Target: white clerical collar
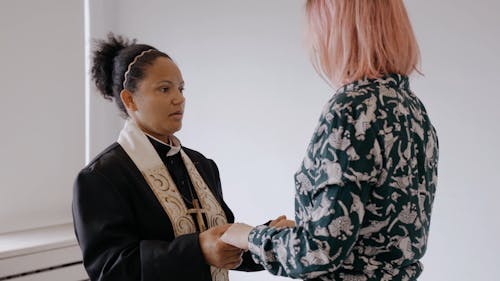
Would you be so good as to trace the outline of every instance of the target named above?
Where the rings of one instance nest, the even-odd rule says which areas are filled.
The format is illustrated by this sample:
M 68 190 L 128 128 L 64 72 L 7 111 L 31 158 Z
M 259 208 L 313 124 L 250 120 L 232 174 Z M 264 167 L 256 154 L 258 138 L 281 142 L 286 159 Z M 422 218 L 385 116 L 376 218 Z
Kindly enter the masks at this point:
M 180 152 L 181 148 L 181 145 L 179 140 L 174 136 L 173 135 L 169 137 L 169 144 L 168 144 L 149 134 L 144 132 L 144 134 L 158 142 L 170 148 L 168 152 L 167 153 L 167 157 L 175 155 Z

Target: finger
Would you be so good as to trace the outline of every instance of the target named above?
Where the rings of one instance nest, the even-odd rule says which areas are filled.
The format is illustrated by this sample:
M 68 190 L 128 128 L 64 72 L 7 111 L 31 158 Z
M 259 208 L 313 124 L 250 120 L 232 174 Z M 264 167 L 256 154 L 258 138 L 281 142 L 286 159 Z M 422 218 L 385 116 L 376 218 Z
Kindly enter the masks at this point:
M 283 221 L 279 223 L 276 226 L 277 228 L 282 227 L 294 227 L 295 225 L 295 223 L 290 221 Z
M 220 250 L 220 253 L 226 257 L 237 257 L 241 255 L 242 249 L 237 248 L 235 249 L 226 249 Z
M 229 269 L 235 269 L 241 266 L 243 262 L 243 259 L 239 259 L 241 260 Z
M 282 215 L 280 216 L 274 220 L 273 219 L 269 225 L 272 226 L 270 227 L 274 226 L 281 221 L 287 218 L 286 217 L 285 215 L 284 215 Z
M 276 226 L 281 227 L 293 227 L 295 226 L 295 222 L 291 220 L 282 220 L 284 221 L 280 221 Z
M 238 267 L 242 264 L 243 261 L 242 258 L 236 258 L 238 259 L 233 259 L 229 261 L 225 264 L 224 263 L 223 268 L 230 269 L 234 269 Z
M 216 227 L 217 231 L 217 233 L 223 234 L 223 233 L 227 231 L 227 229 L 232 225 L 230 224 L 224 224 L 226 225 L 221 225 Z
M 220 239 L 218 239 L 217 242 L 216 241 L 218 247 L 222 250 L 228 250 L 237 249 L 235 250 L 239 249 L 239 248 L 233 245 L 227 243 Z
M 235 257 L 231 258 L 227 258 L 225 260 L 224 258 L 223 265 L 226 269 L 226 267 L 231 267 L 231 265 L 235 265 L 239 263 L 240 263 L 241 259 L 240 257 Z
M 242 257 L 242 254 L 241 256 L 238 252 L 238 254 L 228 256 L 224 256 L 224 255 L 220 257 L 223 257 L 224 261 L 228 263 L 231 263 L 239 261 Z
M 221 252 L 225 254 L 226 255 L 232 255 L 237 256 L 235 255 L 240 255 L 241 251 L 241 249 L 239 248 L 233 247 L 235 248 L 225 248 L 221 249 Z
M 228 258 L 236 258 L 240 256 L 240 252 L 236 251 L 237 252 L 231 251 L 226 251 L 224 252 L 220 252 L 220 256 L 221 255 Z

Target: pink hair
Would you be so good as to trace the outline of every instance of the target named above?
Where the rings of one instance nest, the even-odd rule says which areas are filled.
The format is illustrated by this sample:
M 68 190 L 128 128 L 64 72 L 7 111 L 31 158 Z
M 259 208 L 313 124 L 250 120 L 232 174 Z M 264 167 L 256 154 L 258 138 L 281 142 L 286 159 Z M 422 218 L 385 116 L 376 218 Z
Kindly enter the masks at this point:
M 418 45 L 405 7 L 402 0 L 307 0 L 306 9 L 309 30 L 308 34 L 313 64 L 318 72 L 333 85 L 340 85 L 364 78 L 378 78 L 386 74 L 394 73 L 398 74 L 409 75 L 414 71 L 418 71 L 420 56 Z

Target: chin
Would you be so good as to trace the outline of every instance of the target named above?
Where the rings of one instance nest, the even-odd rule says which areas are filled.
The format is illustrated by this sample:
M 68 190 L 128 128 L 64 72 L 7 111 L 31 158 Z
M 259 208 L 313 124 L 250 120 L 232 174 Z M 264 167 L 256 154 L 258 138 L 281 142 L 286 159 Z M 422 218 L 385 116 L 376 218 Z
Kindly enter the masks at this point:
M 182 126 L 182 124 L 177 125 L 179 126 L 173 126 L 169 128 L 168 127 L 168 131 L 169 131 L 173 134 L 174 134 L 179 131 L 181 130 Z

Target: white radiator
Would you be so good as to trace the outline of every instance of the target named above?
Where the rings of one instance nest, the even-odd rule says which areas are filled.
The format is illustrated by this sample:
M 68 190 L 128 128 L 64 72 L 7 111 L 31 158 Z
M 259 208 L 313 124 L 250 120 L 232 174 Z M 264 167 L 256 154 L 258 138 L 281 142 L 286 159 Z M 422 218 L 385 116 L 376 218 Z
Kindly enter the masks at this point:
M 61 225 L 14 233 L 0 234 L 0 281 L 8 280 L 9 281 L 78 281 L 89 280 L 83 267 L 81 253 L 73 234 L 73 228 L 71 224 Z

